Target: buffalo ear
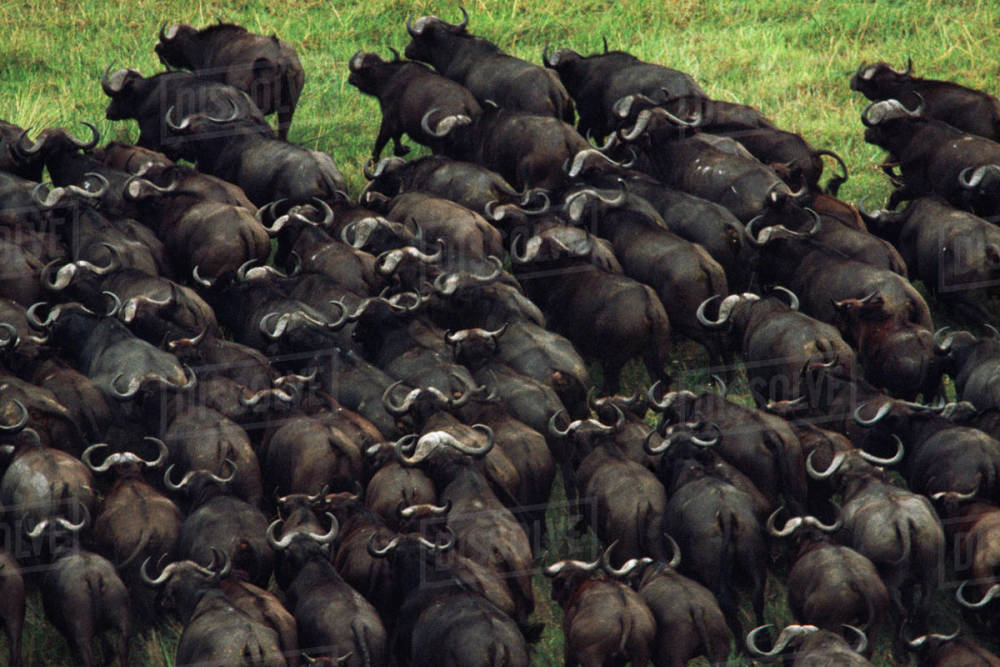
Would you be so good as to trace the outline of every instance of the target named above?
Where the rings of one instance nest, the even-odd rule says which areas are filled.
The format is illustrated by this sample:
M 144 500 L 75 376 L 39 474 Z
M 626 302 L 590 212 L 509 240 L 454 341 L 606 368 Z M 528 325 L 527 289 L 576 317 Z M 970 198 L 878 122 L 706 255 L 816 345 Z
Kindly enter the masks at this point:
M 986 245 L 985 251 L 987 260 L 992 264 L 1000 264 L 1000 247 L 996 244 L 992 243 Z

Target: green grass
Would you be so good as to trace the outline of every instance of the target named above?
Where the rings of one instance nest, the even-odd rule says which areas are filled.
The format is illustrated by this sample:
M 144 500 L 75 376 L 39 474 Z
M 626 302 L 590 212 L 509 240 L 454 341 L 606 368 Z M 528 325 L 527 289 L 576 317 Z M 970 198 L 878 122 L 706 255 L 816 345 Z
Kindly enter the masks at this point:
M 582 0 L 567 6 L 536 0 L 516 0 L 512 3 L 470 2 L 471 30 L 518 56 L 538 62 L 543 46 L 570 47 L 586 54 L 600 50 L 603 36 L 612 47 L 691 73 L 712 97 L 757 106 L 782 127 L 802 133 L 815 147 L 833 149 L 843 156 L 853 174 L 840 196 L 853 202 L 868 194 L 871 207 L 885 202 L 891 187 L 876 167 L 883 152 L 863 142 L 859 113 L 867 101 L 848 89 L 848 80 L 861 61 L 887 60 L 900 66 L 912 55 L 917 75 L 951 79 L 996 93 L 999 4 L 985 1 L 925 2 L 717 1 L 630 2 L 614 5 Z M 355 3 L 297 0 L 265 3 L 255 0 L 210 3 L 79 0 L 73 3 L 0 2 L 0 118 L 34 129 L 58 125 L 81 131 L 80 121 L 96 122 L 106 140 L 135 140 L 139 132 L 132 122 L 112 123 L 103 119 L 106 100 L 99 83 L 104 68 L 113 62 L 149 75 L 161 70 L 153 50 L 161 21 L 203 25 L 218 19 L 240 23 L 257 32 L 276 33 L 297 48 L 307 74 L 306 87 L 289 137 L 292 141 L 331 153 L 356 194 L 364 183 L 361 170 L 379 128 L 378 104 L 347 85 L 347 61 L 356 50 L 377 51 L 387 57 L 389 45 L 402 50 L 408 41 L 404 25 L 407 17 L 436 12 L 447 20 L 458 20 L 457 5 L 445 3 L 382 1 Z M 71 664 L 64 641 L 44 622 L 37 600 L 32 601 L 24 642 L 26 665 Z M 545 577 L 537 577 L 538 618 L 550 624 L 536 654 L 537 665 L 562 664 L 561 611 L 550 602 Z M 178 627 L 153 630 L 133 642 L 134 665 L 171 665 Z M 708 380 L 700 369 L 704 359 L 693 345 L 680 345 L 673 373 L 691 387 Z M 790 620 L 780 581 L 769 580 L 767 619 L 781 624 Z M 951 631 L 955 610 L 948 591 L 943 591 L 935 616 L 940 631 Z M 552 548 L 560 557 L 587 548 L 589 543 L 561 537 Z M 890 657 L 887 637 L 877 639 L 876 664 L 896 664 L 906 656 Z M 642 386 L 646 376 L 636 365 L 628 367 L 626 387 Z

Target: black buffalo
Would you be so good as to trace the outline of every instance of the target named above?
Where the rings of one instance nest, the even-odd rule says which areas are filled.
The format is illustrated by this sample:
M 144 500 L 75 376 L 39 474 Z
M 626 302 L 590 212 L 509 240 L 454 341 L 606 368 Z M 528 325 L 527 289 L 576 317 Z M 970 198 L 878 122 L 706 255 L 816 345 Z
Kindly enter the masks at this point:
M 452 117 L 455 123 L 471 122 L 472 118 L 481 112 L 481 107 L 471 92 L 463 86 L 434 72 L 421 63 L 401 61 L 397 58 L 386 63 L 376 53 L 362 53 L 358 51 L 349 62 L 350 75 L 347 81 L 362 92 L 378 98 L 382 114 L 382 124 L 371 155 L 377 160 L 388 141 L 392 138 L 395 156 L 405 155 L 410 149 L 401 142 L 402 133 L 406 133 L 417 142 L 435 149 L 440 143 L 437 137 L 424 131 L 422 121 L 426 113 L 435 107 L 440 117 Z M 436 125 L 436 132 L 444 129 Z
M 189 68 L 204 79 L 224 83 L 246 92 L 263 114 L 278 113 L 278 137 L 286 140 L 289 127 L 304 84 L 304 71 L 293 48 L 273 34 L 269 37 L 252 33 L 239 25 L 220 23 L 198 30 L 187 24 L 172 25 L 160 31 L 160 42 L 154 47 L 161 61 L 169 67 Z
M 435 16 L 424 16 L 406 25 L 412 41 L 405 50 L 406 57 L 431 63 L 441 74 L 463 85 L 471 91 L 481 103 L 490 100 L 506 109 L 551 116 L 572 124 L 574 117 L 572 100 L 557 76 L 541 67 L 506 54 L 491 42 L 467 33 L 468 15 L 463 8 L 463 21 L 458 24 L 450 24 Z

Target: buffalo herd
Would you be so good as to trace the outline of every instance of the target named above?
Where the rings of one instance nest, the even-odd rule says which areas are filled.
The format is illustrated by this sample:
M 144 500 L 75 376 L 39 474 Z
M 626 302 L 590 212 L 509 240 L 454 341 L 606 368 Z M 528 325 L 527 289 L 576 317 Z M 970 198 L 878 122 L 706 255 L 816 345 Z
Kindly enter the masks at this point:
M 692 660 L 867 666 L 878 641 L 897 664 L 995 666 L 1000 614 L 1000 333 L 994 328 L 1000 254 L 1000 104 L 988 94 L 879 63 L 860 65 L 848 85 L 869 100 L 856 131 L 888 154 L 882 166 L 894 189 L 884 210 L 836 198 L 848 170 L 840 156 L 780 127 L 754 107 L 711 99 L 690 75 L 607 48 L 591 56 L 547 45 L 534 65 L 471 33 L 465 9 L 458 24 L 431 15 L 409 19 L 404 57 L 358 51 L 346 64 L 347 83 L 379 101 L 382 123 L 363 171 L 368 184 L 353 198 L 331 155 L 287 141 L 306 75 L 290 44 L 231 25 L 162 25 L 154 50 L 168 70 L 150 76 L 110 64 L 99 79 L 110 121 L 136 121 L 136 146 L 53 127 L 35 131 L 0 121 L 0 510 L 0 615 L 12 666 L 20 665 L 26 598 L 35 594 L 80 664 L 130 663 L 130 639 L 172 616 L 183 628 L 172 658 L 177 665 L 529 665 L 538 660 L 540 581 L 561 608 L 565 665 L 683 665 Z M 675 384 L 677 343 L 683 338 L 708 372 Z M 623 368 L 634 358 L 644 363 L 649 382 L 631 397 L 621 393 Z M 567 553 L 559 545 L 589 528 L 598 547 Z M 787 610 L 777 619 L 765 603 L 787 586 Z M 403 134 L 432 153 L 408 161 Z M 936 330 L 927 293 L 953 324 Z

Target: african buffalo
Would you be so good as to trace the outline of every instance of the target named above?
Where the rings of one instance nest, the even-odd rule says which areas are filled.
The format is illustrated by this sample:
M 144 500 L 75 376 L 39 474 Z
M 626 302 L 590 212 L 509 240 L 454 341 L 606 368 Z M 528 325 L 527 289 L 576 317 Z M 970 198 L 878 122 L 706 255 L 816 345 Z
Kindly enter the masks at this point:
M 862 63 L 850 80 L 850 88 L 861 93 L 872 102 L 892 99 L 909 101 L 915 98 L 922 99 L 925 105 L 924 115 L 947 123 L 963 131 L 994 140 L 1000 139 L 1000 101 L 988 93 L 968 88 L 953 82 L 921 78 L 912 75 L 912 60 L 908 59 L 906 70 L 897 70 L 884 61 L 872 64 Z
M 579 128 L 582 134 L 592 133 L 594 137 L 601 138 L 617 129 L 618 123 L 614 108 L 617 101 L 631 94 L 644 94 L 662 101 L 681 96 L 706 97 L 705 93 L 690 75 L 664 66 L 644 62 L 624 51 L 611 51 L 585 56 L 567 48 L 559 49 L 549 54 L 547 47 L 542 57 L 544 65 L 555 70 L 569 93 L 575 100 L 580 117 Z
M 377 161 L 388 140 L 393 139 L 395 156 L 405 155 L 410 149 L 401 142 L 402 134 L 406 133 L 415 141 L 436 151 L 440 142 L 437 136 L 424 132 L 422 120 L 427 112 L 436 107 L 441 117 L 451 117 L 455 123 L 468 123 L 482 110 L 472 93 L 463 86 L 431 70 L 423 64 L 399 60 L 397 52 L 394 60 L 387 62 L 374 53 L 363 53 L 359 51 L 349 61 L 350 76 L 347 81 L 364 93 L 378 98 L 382 114 L 382 124 L 372 152 L 373 159 Z M 444 131 L 442 127 L 435 125 L 435 132 Z
M 468 15 L 462 7 L 463 21 L 458 24 L 450 24 L 435 16 L 423 16 L 413 22 L 407 21 L 407 30 L 412 40 L 405 50 L 406 57 L 431 63 L 441 74 L 463 85 L 473 93 L 481 104 L 490 99 L 505 109 L 549 116 L 569 123 L 573 123 L 574 115 L 572 100 L 556 75 L 543 68 L 504 53 L 495 45 L 483 38 L 467 33 Z
M 161 29 L 155 50 L 160 60 L 169 67 L 189 68 L 202 79 L 228 84 L 247 93 L 263 114 L 278 113 L 278 137 L 285 141 L 304 83 L 304 71 L 293 48 L 273 34 L 269 37 L 252 33 L 241 26 L 221 22 L 199 30 L 187 24 L 175 24 Z

